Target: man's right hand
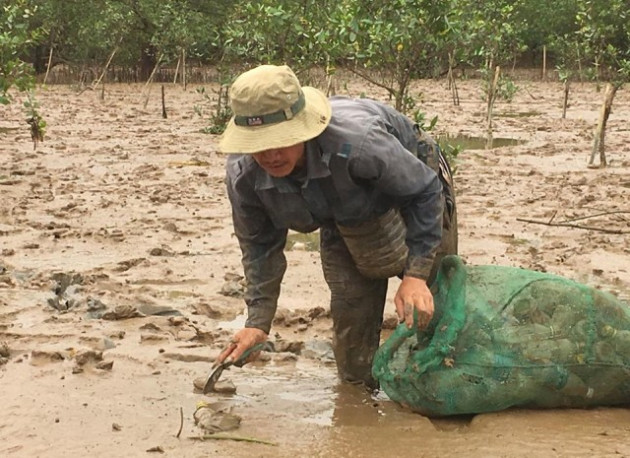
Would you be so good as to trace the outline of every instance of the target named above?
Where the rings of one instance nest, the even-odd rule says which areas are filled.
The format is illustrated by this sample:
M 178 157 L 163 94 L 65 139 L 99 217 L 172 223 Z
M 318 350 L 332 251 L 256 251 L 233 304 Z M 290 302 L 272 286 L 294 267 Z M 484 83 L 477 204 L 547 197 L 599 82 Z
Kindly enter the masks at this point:
M 237 361 L 246 350 L 260 343 L 263 343 L 267 341 L 268 334 L 257 328 L 244 328 L 239 331 L 233 336 L 229 345 L 221 353 L 216 360 L 215 365 L 221 364 L 226 361 L 232 362 Z M 260 352 L 256 352 L 250 356 L 246 362 L 254 361 L 258 356 Z

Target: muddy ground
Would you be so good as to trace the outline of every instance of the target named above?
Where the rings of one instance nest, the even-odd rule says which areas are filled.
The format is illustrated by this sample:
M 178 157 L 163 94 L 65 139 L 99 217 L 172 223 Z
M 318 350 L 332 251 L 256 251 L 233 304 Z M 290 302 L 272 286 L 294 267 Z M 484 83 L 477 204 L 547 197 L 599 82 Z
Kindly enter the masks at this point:
M 434 421 L 400 408 L 383 396 L 371 397 L 337 382 L 331 351 L 327 291 L 312 238 L 295 237 L 287 254 L 289 266 L 272 335 L 277 352 L 263 354 L 263 361 L 224 373 L 236 386 L 237 394 L 208 397 L 194 391 L 193 379 L 205 376 L 219 351 L 244 319 L 239 248 L 232 233 L 229 205 L 223 183 L 225 157 L 216 152 L 216 137 L 200 132 L 208 123 L 196 112 L 211 113 L 196 85 L 165 87 L 167 119 L 162 118 L 159 86 L 153 86 L 146 106 L 144 85 L 118 85 L 81 92 L 73 86 L 48 86 L 37 93 L 48 127 L 46 141 L 33 151 L 20 98 L 0 111 L 0 344 L 0 456 L 148 456 L 152 454 L 183 457 L 220 456 L 320 456 L 324 457 L 437 456 L 630 456 L 630 410 L 623 408 L 536 411 L 520 410 Z M 478 145 L 459 154 L 456 175 L 460 229 L 460 253 L 469 264 L 496 264 L 548 271 L 612 292 L 627 301 L 630 295 L 630 96 L 627 90 L 618 91 L 606 136 L 608 168 L 586 168 L 602 96 L 595 84 L 574 84 L 566 120 L 561 118 L 562 87 L 557 83 L 519 81 L 520 90 L 511 103 L 500 102 L 496 108 L 495 137 L 521 140 L 520 144 L 485 150 Z M 445 81 L 414 82 L 413 93 L 428 119 L 438 114 L 437 134 L 485 136 L 485 124 L 478 80 L 460 82 L 461 106 L 453 107 Z M 241 418 L 240 428 L 228 434 L 272 443 L 194 440 L 201 434 L 192 417 L 198 402 L 219 400 Z M 384 99 L 384 93 L 349 79 L 340 93 Z M 518 219 L 587 226 L 591 229 L 522 222 Z M 393 318 L 393 279 L 385 317 Z

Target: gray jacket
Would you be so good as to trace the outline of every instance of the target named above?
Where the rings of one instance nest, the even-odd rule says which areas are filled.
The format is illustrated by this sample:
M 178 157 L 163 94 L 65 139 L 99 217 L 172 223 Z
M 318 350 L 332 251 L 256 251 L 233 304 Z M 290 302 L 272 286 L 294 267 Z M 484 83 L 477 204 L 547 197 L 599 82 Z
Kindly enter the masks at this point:
M 234 229 L 242 251 L 244 271 L 248 286 L 245 299 L 248 306 L 247 327 L 255 327 L 269 332 L 276 308 L 286 264 L 284 251 L 288 229 L 307 233 L 327 224 L 356 225 L 380 215 L 394 207 L 399 209 L 407 227 L 406 243 L 410 249 L 404 274 L 424 279 L 428 277 L 436 250 L 441 240 L 442 214 L 442 185 L 435 172 L 416 157 L 418 137 L 411 120 L 386 105 L 372 100 L 331 97 L 332 118 L 324 133 L 305 143 L 306 175 L 298 179 L 292 176 L 280 178 L 270 176 L 248 155 L 229 155 L 227 163 L 227 189 L 232 208 Z

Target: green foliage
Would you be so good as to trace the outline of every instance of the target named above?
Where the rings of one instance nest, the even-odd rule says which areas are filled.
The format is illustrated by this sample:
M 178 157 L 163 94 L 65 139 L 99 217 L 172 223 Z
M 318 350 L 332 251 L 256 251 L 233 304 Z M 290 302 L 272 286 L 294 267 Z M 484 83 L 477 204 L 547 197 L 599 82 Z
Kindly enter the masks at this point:
M 519 41 L 529 50 L 540 50 L 545 44 L 549 52 L 559 57 L 556 47 L 565 43 L 574 43 L 574 35 L 577 30 L 577 26 L 574 19 L 577 13 L 577 0 L 555 0 L 551 3 L 547 0 L 528 0 L 517 4 L 512 20 L 518 25 L 517 33 Z
M 53 47 L 58 54 L 56 60 L 70 63 L 85 64 L 95 59 L 105 59 L 119 39 L 129 27 L 132 14 L 121 1 L 92 2 L 88 8 L 83 2 L 64 0 L 47 0 L 38 2 L 40 7 L 33 19 L 33 24 L 43 27 L 46 33 L 44 44 L 47 50 Z
M 469 58 L 471 63 L 494 70 L 495 65 L 502 66 L 511 61 L 518 53 L 523 52 L 526 48 L 521 36 L 523 24 L 516 21 L 517 13 L 524 4 L 524 0 L 492 0 L 481 2 L 477 2 L 473 0 L 461 0 L 458 6 L 469 12 L 465 30 L 469 40 Z
M 519 88 L 511 78 L 501 74 L 498 82 L 497 91 L 497 96 L 508 103 L 512 102 L 514 95 L 518 92 Z
M 519 88 L 516 84 L 513 79 L 501 73 L 497 84 L 495 97 L 497 97 L 509 103 L 513 100 L 514 95 L 518 92 Z M 481 83 L 482 99 L 487 102 L 493 81 L 494 71 L 487 68 L 482 68 L 480 71 L 482 78 Z
M 195 90 L 202 98 L 202 103 L 194 105 L 194 110 L 196 114 L 203 118 L 205 117 L 204 107 L 211 106 L 209 118 L 210 125 L 202 130 L 203 133 L 212 134 L 222 134 L 226 128 L 228 123 L 232 116 L 232 111 L 229 105 L 228 94 L 228 84 L 221 84 L 215 100 L 206 92 L 205 87 L 200 87 Z
M 426 120 L 426 113 L 419 110 L 414 110 L 412 117 L 413 121 L 417 124 L 420 129 L 428 132 L 434 129 L 438 121 L 438 115 L 434 116 L 427 125 Z
M 353 63 L 352 69 L 368 81 L 387 90 L 393 99 L 398 110 L 405 112 L 409 110 L 408 91 L 410 79 L 433 76 L 439 73 L 446 59 L 446 50 L 451 48 L 459 31 L 453 1 L 436 2 L 431 0 L 397 0 L 393 1 L 345 0 L 343 8 L 338 8 L 331 18 L 331 23 L 335 30 L 338 47 L 335 51 L 334 57 L 339 60 L 344 59 Z
M 455 174 L 457 169 L 457 157 L 463 150 L 462 146 L 454 143 L 450 143 L 447 138 L 441 137 L 436 137 L 435 139 L 451 167 L 452 174 Z M 417 124 L 420 129 L 426 132 L 434 131 L 438 121 L 438 114 L 431 118 L 427 125 L 426 113 L 419 110 L 414 110 L 412 117 L 413 121 Z
M 609 79 L 619 86 L 630 79 L 630 30 L 628 26 L 630 19 L 630 9 L 626 0 L 612 0 L 605 2 L 598 2 L 590 0 L 577 0 L 578 10 L 576 21 L 579 28 L 577 35 L 579 44 L 585 55 L 592 60 L 599 77 L 602 73 L 608 81 Z
M 162 63 L 173 63 L 185 50 L 187 55 L 196 58 L 219 55 L 223 47 L 220 31 L 230 10 L 229 2 L 206 2 L 198 0 L 106 0 L 88 3 L 76 0 L 30 0 L 41 5 L 31 23 L 46 27 L 46 39 L 37 50 L 33 57 L 37 68 L 45 67 L 46 62 L 41 63 L 41 56 L 47 57 L 50 47 L 54 49 L 53 64 L 62 63 L 81 69 L 103 65 L 113 50 L 117 50 L 112 64 L 141 70 L 141 77 L 146 77 L 159 58 Z
M 21 58 L 26 51 L 39 37 L 40 31 L 29 28 L 29 20 L 36 10 L 29 8 L 27 1 L 21 0 L 14 2 L 0 3 L 0 104 L 7 104 L 12 101 L 8 91 L 14 86 L 20 91 L 30 90 L 35 84 L 32 67 Z
M 564 66 L 558 65 L 557 64 L 556 69 L 560 82 L 564 83 L 570 80 L 571 74 L 572 76 L 572 71 L 566 67 Z
M 452 174 L 455 175 L 458 169 L 458 158 L 459 154 L 463 151 L 462 145 L 452 144 L 447 141 L 438 141 L 439 146 L 447 160 L 450 166 Z
M 195 42 L 193 36 L 190 32 L 200 27 L 203 27 L 203 21 L 202 17 L 199 13 L 181 8 L 181 6 L 171 2 L 163 2 L 162 6 L 156 13 L 154 19 L 156 28 L 161 32 L 153 35 L 150 40 L 151 44 L 164 53 L 177 56 L 180 49 L 187 48 Z
M 232 16 L 226 24 L 223 32 L 226 57 L 233 60 L 243 60 L 257 64 L 265 63 L 280 64 L 285 63 L 291 66 L 297 73 L 316 65 L 323 66 L 327 64 L 329 55 L 334 52 L 337 44 L 332 31 L 324 26 L 329 23 L 329 11 L 336 9 L 335 3 L 329 0 L 306 0 L 302 2 L 269 0 L 261 0 L 256 2 L 242 2 L 235 5 Z
M 574 34 L 551 37 L 550 40 L 550 48 L 555 52 L 556 58 L 556 68 L 559 80 L 564 83 L 566 81 L 572 78 L 582 67 L 582 55 L 580 51 L 580 47 Z M 583 74 L 579 76 L 584 76 Z
M 46 67 L 49 50 L 53 49 L 53 65 L 61 63 L 83 70 L 102 66 L 113 50 L 117 50 L 112 65 L 138 69 L 144 79 L 160 57 L 163 64 L 173 64 L 183 53 L 201 63 L 250 67 L 262 63 L 288 63 L 307 84 L 311 68 L 348 67 L 370 82 L 387 90 L 398 109 L 409 113 L 414 109 L 408 89 L 410 80 L 444 75 L 449 63 L 484 68 L 511 65 L 527 50 L 536 50 L 546 45 L 564 76 L 579 69 L 622 82 L 628 79 L 630 40 L 628 36 L 629 9 L 627 0 L 596 1 L 592 0 L 490 0 L 482 2 L 466 0 L 304 0 L 297 2 L 286 0 L 260 0 L 256 2 L 237 0 L 105 0 L 87 3 L 77 0 L 0 0 L 0 50 L 3 70 L 0 94 L 6 94 L 7 80 L 13 85 L 26 87 L 28 79 L 19 79 L 30 71 L 30 63 L 40 72 Z
M 534 30 L 537 38 L 535 44 L 530 42 L 530 47 L 540 47 L 547 45 L 548 54 L 555 59 L 559 80 L 563 83 L 573 78 L 582 68 L 587 66 L 577 38 L 578 25 L 575 19 L 578 11 L 577 0 L 559 0 L 554 3 L 554 14 L 541 14 L 548 4 L 545 0 L 531 0 L 524 5 L 527 9 L 527 15 L 521 17 L 529 22 L 528 30 Z

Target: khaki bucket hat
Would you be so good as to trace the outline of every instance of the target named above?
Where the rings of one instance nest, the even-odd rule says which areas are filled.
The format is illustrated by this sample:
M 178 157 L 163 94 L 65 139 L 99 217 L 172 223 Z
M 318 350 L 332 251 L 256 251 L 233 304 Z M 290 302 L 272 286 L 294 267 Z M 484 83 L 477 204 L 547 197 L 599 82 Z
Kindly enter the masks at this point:
M 322 133 L 330 121 L 331 109 L 328 99 L 322 92 L 312 87 L 302 87 L 293 71 L 287 66 L 262 65 L 242 74 L 234 81 L 229 92 L 231 107 L 234 114 L 220 140 L 219 145 L 220 150 L 225 153 L 254 153 L 270 149 L 288 147 L 311 139 Z

